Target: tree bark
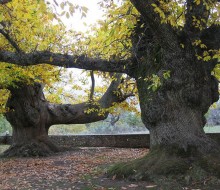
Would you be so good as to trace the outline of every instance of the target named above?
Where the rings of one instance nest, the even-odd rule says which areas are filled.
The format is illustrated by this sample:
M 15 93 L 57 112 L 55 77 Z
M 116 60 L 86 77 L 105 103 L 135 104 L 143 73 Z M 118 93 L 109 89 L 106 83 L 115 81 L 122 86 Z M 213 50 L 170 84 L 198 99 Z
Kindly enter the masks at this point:
M 118 86 L 121 81 L 119 74 L 116 81 L 113 81 L 105 93 L 99 101 L 95 103 L 93 102 L 86 102 L 79 104 L 74 105 L 68 104 L 53 104 L 47 101 L 44 96 L 43 91 L 43 87 L 40 83 L 35 83 L 31 85 L 27 85 L 23 84 L 18 87 L 11 87 L 10 89 L 11 95 L 7 103 L 7 107 L 11 110 L 5 114 L 7 119 L 10 123 L 13 129 L 13 145 L 3 154 L 6 156 L 46 156 L 52 153 L 56 152 L 60 150 L 58 146 L 48 138 L 48 131 L 50 126 L 54 124 L 71 124 L 88 123 L 97 121 L 105 119 L 108 115 L 106 111 L 100 114 L 100 110 L 107 108 L 113 105 L 113 103 L 123 101 L 127 98 L 121 94 L 121 96 L 116 95 L 115 91 L 117 91 Z M 86 113 L 86 109 L 91 109 L 94 108 L 97 110 L 90 113 Z
M 22 52 L 21 53 L 8 51 L 0 50 L 0 61 L 21 66 L 25 66 L 38 65 L 43 63 L 46 64 L 68 68 L 76 68 L 90 70 L 95 70 L 107 72 L 128 73 L 129 73 L 131 67 L 133 67 L 132 64 L 133 60 L 132 58 L 125 60 L 106 60 L 99 58 L 91 58 L 85 55 L 68 55 L 59 53 L 55 53 L 47 51 L 38 51 L 30 53 L 26 53 Z
M 195 86 L 199 84 L 193 84 L 186 86 L 184 86 L 177 90 L 173 89 L 166 90 L 162 87 L 155 93 L 150 94 L 143 91 L 143 86 L 149 87 L 142 82 L 138 81 L 139 96 L 143 122 L 150 132 L 150 141 L 152 150 L 156 147 L 162 147 L 170 149 L 179 149 L 186 152 L 207 154 L 208 153 L 219 152 L 219 146 L 211 139 L 207 137 L 203 129 L 206 122 L 205 115 L 210 105 L 218 100 L 218 87 L 217 83 L 213 77 L 209 77 L 208 81 L 203 81 L 205 86 Z M 149 100 L 146 100 L 145 96 L 149 96 Z
M 145 157 L 116 165 L 109 169 L 108 174 L 111 176 L 117 176 L 117 178 L 127 178 L 133 180 L 150 180 L 156 182 L 166 180 L 180 181 L 181 184 L 190 185 L 186 181 L 186 176 L 192 179 L 192 184 L 198 181 L 202 183 L 204 179 L 215 177 L 219 179 L 220 163 L 219 165 L 220 152 L 219 145 L 205 134 L 203 128 L 205 124 L 205 119 L 204 115 L 208 110 L 209 106 L 214 102 L 218 100 L 218 84 L 215 78 L 209 74 L 203 74 L 203 69 L 199 69 L 198 63 L 190 62 L 191 70 L 185 69 L 184 77 L 180 75 L 183 70 L 174 66 L 170 78 L 162 82 L 163 83 L 155 92 L 150 88 L 152 83 L 146 80 L 145 81 L 147 72 L 142 72 L 142 77 L 138 74 L 139 78 L 136 78 L 141 110 L 142 121 L 148 129 L 150 133 L 150 151 Z M 157 73 L 158 74 L 165 69 L 160 67 Z M 199 177 L 195 179 L 195 173 Z M 187 62 L 182 66 L 186 67 Z M 174 60 L 180 63 L 178 59 Z M 139 70 L 144 70 L 144 67 Z
M 207 63 L 197 59 L 195 50 L 190 41 L 183 50 L 178 43 L 172 43 L 174 49 L 166 48 L 157 36 L 154 33 L 146 22 L 147 29 L 136 27 L 136 33 L 133 37 L 133 43 L 135 48 L 136 46 L 137 68 L 133 72 L 133 77 L 136 79 L 139 96 L 142 118 L 143 122 L 150 132 L 151 150 L 158 146 L 170 149 L 173 147 L 188 152 L 192 150 L 204 154 L 214 152 L 219 152 L 219 148 L 215 142 L 205 135 L 203 128 L 206 122 L 205 115 L 211 105 L 218 100 L 219 96 L 218 91 L 218 82 L 216 78 L 210 74 L 212 69 L 207 67 Z M 165 72 L 170 72 L 170 77 L 164 77 Z M 212 60 L 209 65 L 214 65 L 216 64 L 216 60 Z M 156 76 L 158 80 L 156 83 L 152 79 Z M 142 19 L 138 25 L 144 22 Z M 143 35 L 141 41 L 139 35 Z M 211 64 L 213 61 L 215 64 Z
M 48 103 L 45 99 L 43 92 L 43 85 L 36 83 L 32 85 L 23 85 L 19 87 L 11 88 L 10 87 L 11 95 L 9 99 L 8 98 L 7 107 L 11 110 L 6 113 L 6 118 L 10 123 L 13 129 L 13 133 L 12 135 L 13 139 L 13 143 L 11 147 L 3 154 L 6 156 L 45 156 L 53 152 L 59 151 L 59 149 L 48 137 L 48 127 L 47 125 L 49 116 L 47 108 Z
M 163 30 L 163 26 L 159 26 L 155 32 L 155 28 L 151 26 L 153 21 L 148 14 L 152 10 L 146 9 L 148 2 L 154 2 L 157 0 L 134 0 L 133 3 L 139 11 L 144 17 L 138 22 L 132 37 L 133 48 L 136 59 L 136 68 L 131 72 L 133 77 L 136 79 L 139 96 L 141 112 L 141 117 L 143 122 L 150 132 L 150 151 L 145 157 L 124 163 L 117 164 L 108 170 L 109 176 L 117 176 L 117 178 L 126 178 L 134 180 L 151 180 L 155 182 L 162 181 L 168 177 L 166 180 L 181 181 L 181 185 L 189 183 L 185 181 L 186 177 L 193 179 L 191 184 L 200 182 L 204 179 L 212 178 L 214 176 L 219 179 L 220 163 L 219 165 L 220 152 L 219 145 L 205 134 L 203 128 L 206 122 L 205 115 L 211 105 L 219 99 L 218 86 L 218 80 L 210 74 L 218 60 L 211 60 L 207 62 L 202 60 L 198 60 L 196 55 L 201 50 L 197 47 L 193 46 L 186 33 L 181 36 L 177 33 L 173 36 L 173 30 L 169 33 L 169 27 Z M 207 45 L 220 48 L 215 42 Z M 203 35 L 203 39 L 207 39 L 211 36 L 209 33 L 209 37 Z M 180 47 L 180 43 L 184 43 L 184 48 Z M 218 34 L 211 37 L 213 39 L 219 36 Z M 195 180 L 195 174 L 200 178 Z M 165 76 L 168 71 L 170 76 Z M 167 39 L 173 39 L 172 43 Z M 178 40 L 176 42 L 175 35 Z M 208 29 L 207 32 L 212 32 Z

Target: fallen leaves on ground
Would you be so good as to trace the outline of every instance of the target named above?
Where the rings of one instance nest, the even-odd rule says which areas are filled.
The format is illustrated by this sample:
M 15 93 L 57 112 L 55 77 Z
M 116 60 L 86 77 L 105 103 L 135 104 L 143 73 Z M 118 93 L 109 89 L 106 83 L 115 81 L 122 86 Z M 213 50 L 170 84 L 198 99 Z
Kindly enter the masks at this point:
M 111 164 L 116 162 L 127 161 L 141 157 L 146 154 L 147 150 L 145 149 L 123 149 L 115 148 L 117 149 L 109 148 L 84 148 L 62 153 L 49 157 L 39 158 L 20 158 L 0 159 L 0 190 L 24 190 L 28 189 L 35 190 L 53 189 L 56 190 L 60 189 L 64 190 L 79 189 L 91 190 L 95 189 L 99 190 L 112 189 L 140 189 L 138 184 L 123 181 L 115 182 L 115 180 L 106 178 L 104 176 L 105 169 L 99 166 Z M 118 183 L 117 188 L 109 187 L 112 185 Z M 146 187 L 148 185 L 144 183 L 142 187 Z M 97 179 L 95 185 L 93 179 Z M 106 187 L 102 184 L 108 184 Z

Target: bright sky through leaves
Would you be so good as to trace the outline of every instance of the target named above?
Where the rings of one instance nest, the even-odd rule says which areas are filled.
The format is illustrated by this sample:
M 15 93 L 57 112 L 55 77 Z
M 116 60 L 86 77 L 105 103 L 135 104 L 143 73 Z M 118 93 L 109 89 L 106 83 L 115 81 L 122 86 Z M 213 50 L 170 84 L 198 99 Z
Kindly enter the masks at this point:
M 100 8 L 97 0 L 82 0 L 78 1 L 76 0 L 72 0 L 71 3 L 81 6 L 84 6 L 88 8 L 88 11 L 86 17 L 81 18 L 82 15 L 77 11 L 74 14 L 72 18 L 71 16 L 68 20 L 65 16 L 65 14 L 62 18 L 62 21 L 68 29 L 72 29 L 76 31 L 84 32 L 88 29 L 89 25 L 94 24 L 98 21 L 96 20 L 102 19 L 103 13 L 103 12 Z M 54 4 L 53 0 L 47 0 L 52 4 Z M 64 1 L 57 1 L 59 4 Z M 57 9 L 59 9 L 58 6 Z
M 70 18 L 66 18 L 64 14 L 61 18 L 61 19 L 67 30 L 72 30 L 81 32 L 85 32 L 89 30 L 89 26 L 94 24 L 103 17 L 103 12 L 100 8 L 97 0 L 81 0 L 79 1 L 75 0 L 70 1 L 75 5 L 84 6 L 89 9 L 86 15 L 87 16 L 82 18 L 82 14 L 78 11 L 75 12 Z M 76 80 L 75 83 L 80 84 L 82 83 L 79 80 L 86 77 L 84 72 L 83 74 L 81 69 L 73 69 L 70 68 L 64 72 L 68 73 L 66 75 L 66 76 L 70 75 L 74 76 L 75 80 Z M 71 92 L 72 86 L 71 84 L 65 86 L 65 90 Z M 86 87 L 84 83 L 84 85 L 87 89 L 91 85 L 91 81 L 88 79 L 86 83 L 87 83 Z M 82 93 L 84 93 L 80 90 L 76 90 L 75 88 L 74 93 L 75 95 L 75 93 L 78 95 Z M 58 12 L 62 12 L 61 8 L 56 6 L 54 6 Z M 99 77 L 98 79 L 96 76 L 96 82 L 99 84 L 101 82 Z M 51 5 L 55 5 L 53 0 L 49 0 L 47 1 L 51 3 Z M 57 3 L 60 5 L 63 1 L 57 0 Z

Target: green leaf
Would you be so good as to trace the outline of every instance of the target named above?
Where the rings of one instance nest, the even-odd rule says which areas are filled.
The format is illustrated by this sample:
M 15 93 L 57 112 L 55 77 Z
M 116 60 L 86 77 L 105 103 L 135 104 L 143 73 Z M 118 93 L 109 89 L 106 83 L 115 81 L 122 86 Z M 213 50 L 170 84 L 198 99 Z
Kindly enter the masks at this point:
M 60 5 L 61 9 L 64 9 L 65 3 L 63 1 Z
M 2 22 L 4 18 L 3 13 L 0 13 L 0 22 Z

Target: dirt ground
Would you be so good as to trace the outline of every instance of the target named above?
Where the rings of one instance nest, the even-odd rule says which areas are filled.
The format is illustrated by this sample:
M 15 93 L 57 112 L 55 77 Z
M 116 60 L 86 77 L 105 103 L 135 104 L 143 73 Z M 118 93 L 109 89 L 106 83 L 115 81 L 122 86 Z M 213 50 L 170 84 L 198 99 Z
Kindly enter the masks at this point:
M 116 162 L 125 161 L 143 156 L 148 151 L 145 149 L 122 149 L 100 148 L 82 148 L 57 154 L 53 156 L 45 158 L 20 158 L 0 159 L 0 190 L 25 190 L 29 189 L 34 190 L 53 190 L 70 190 L 74 189 L 91 190 L 95 189 L 99 190 L 103 190 L 107 189 L 111 190 L 118 189 L 146 189 L 148 186 L 153 188 L 153 184 L 142 182 L 137 183 L 114 179 L 114 177 L 110 179 L 106 177 L 105 173 L 108 166 Z
M 45 158 L 20 158 L 0 159 L 0 190 L 70 190 L 74 189 L 87 190 L 125 190 L 160 189 L 176 190 L 177 188 L 169 184 L 168 186 L 164 185 L 160 186 L 150 182 L 134 182 L 123 180 L 117 180 L 114 175 L 112 178 L 107 178 L 106 171 L 109 166 L 117 162 L 122 162 L 141 157 L 147 153 L 148 149 L 138 149 L 106 148 L 80 148 L 73 150 L 64 152 Z M 188 190 L 192 188 L 181 187 L 180 189 Z M 217 187 L 211 190 L 220 189 Z

